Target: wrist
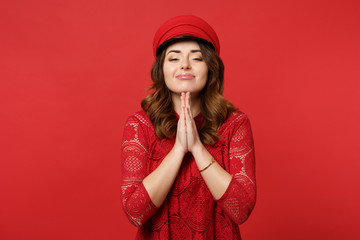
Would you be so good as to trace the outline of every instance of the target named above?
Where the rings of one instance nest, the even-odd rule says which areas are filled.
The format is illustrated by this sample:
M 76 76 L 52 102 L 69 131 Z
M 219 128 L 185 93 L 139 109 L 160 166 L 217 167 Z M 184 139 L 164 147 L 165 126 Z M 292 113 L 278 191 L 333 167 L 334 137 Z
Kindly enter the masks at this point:
M 183 148 L 180 146 L 180 147 L 176 145 L 174 145 L 171 151 L 175 153 L 174 154 L 178 155 L 179 156 L 184 157 L 187 151 Z
M 204 149 L 205 151 L 206 149 L 202 143 L 200 141 L 200 143 L 196 145 L 192 148 L 192 152 L 191 150 L 193 156 L 195 157 L 193 158 L 198 158 L 196 157 L 204 153 Z

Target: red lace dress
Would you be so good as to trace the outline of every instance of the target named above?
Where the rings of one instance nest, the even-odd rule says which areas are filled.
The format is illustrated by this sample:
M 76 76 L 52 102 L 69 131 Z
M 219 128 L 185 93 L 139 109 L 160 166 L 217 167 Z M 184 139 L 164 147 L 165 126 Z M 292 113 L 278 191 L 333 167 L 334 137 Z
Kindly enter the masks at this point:
M 221 166 L 232 175 L 232 180 L 223 196 L 217 200 L 213 198 L 201 176 L 194 159 L 190 153 L 186 154 L 177 177 L 163 204 L 158 208 L 153 204 L 142 182 L 144 178 L 158 166 L 174 145 L 175 138 L 161 140 L 157 138 L 155 131 L 149 119 L 144 111 L 139 111 L 128 118 L 124 130 L 122 146 L 122 169 L 121 192 L 122 206 L 131 223 L 139 227 L 136 239 L 227 239 L 241 239 L 238 225 L 244 222 L 249 216 L 254 206 L 256 198 L 255 167 L 253 139 L 249 119 L 245 114 L 239 111 L 233 112 L 220 128 L 218 133 L 222 138 L 213 145 L 205 146 L 208 151 Z M 197 126 L 201 123 L 201 113 L 194 118 Z

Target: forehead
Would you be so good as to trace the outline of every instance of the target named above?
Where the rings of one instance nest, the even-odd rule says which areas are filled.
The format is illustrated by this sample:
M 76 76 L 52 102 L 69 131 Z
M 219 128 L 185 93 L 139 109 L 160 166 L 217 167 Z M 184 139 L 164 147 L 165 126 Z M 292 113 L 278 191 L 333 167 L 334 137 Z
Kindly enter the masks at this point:
M 166 52 L 168 52 L 172 50 L 187 51 L 196 50 L 200 50 L 200 46 L 199 45 L 196 41 L 192 40 L 181 40 L 183 41 L 178 41 L 173 43 L 167 47 Z

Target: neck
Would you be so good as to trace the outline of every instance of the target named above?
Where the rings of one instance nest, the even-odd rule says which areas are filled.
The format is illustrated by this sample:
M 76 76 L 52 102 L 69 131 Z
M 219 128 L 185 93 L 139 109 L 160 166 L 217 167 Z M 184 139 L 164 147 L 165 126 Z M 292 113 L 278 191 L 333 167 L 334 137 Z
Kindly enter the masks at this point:
M 191 109 L 192 115 L 193 117 L 197 116 L 200 112 L 201 111 L 200 104 L 200 98 L 197 96 L 191 96 Z M 181 95 L 177 93 L 173 93 L 172 95 L 172 99 L 175 112 L 180 116 L 181 114 L 181 101 L 180 97 Z

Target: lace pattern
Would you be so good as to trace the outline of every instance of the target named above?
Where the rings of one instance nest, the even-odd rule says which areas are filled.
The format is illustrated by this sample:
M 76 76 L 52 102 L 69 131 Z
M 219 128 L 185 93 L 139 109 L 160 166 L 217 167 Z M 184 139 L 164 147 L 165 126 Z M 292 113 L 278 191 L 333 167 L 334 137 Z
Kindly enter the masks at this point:
M 148 156 L 148 146 L 144 138 L 145 136 L 143 131 L 137 118 L 133 117 L 130 117 L 125 126 L 122 147 L 122 181 L 121 185 L 122 195 L 122 202 L 123 208 L 130 221 L 136 226 L 141 226 L 156 210 L 156 206 L 152 203 L 146 190 L 141 181 L 146 177 L 147 173 L 146 163 Z
M 202 178 L 191 154 L 186 155 L 174 184 L 162 206 L 158 208 L 152 203 L 148 194 L 141 181 L 158 166 L 174 144 L 174 139 L 159 140 L 145 112 L 140 111 L 129 117 L 125 125 L 122 146 L 122 175 L 121 188 L 123 208 L 130 221 L 139 228 L 137 239 L 241 239 L 238 225 L 244 222 L 249 216 L 255 204 L 256 198 L 255 169 L 255 160 L 252 134 L 249 119 L 245 114 L 239 111 L 234 112 L 221 127 L 218 132 L 221 138 L 216 144 L 206 147 L 218 163 L 233 176 L 231 181 L 223 196 L 217 200 L 213 199 Z

